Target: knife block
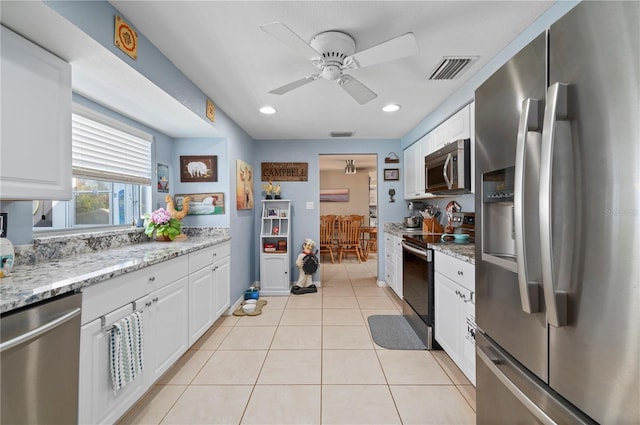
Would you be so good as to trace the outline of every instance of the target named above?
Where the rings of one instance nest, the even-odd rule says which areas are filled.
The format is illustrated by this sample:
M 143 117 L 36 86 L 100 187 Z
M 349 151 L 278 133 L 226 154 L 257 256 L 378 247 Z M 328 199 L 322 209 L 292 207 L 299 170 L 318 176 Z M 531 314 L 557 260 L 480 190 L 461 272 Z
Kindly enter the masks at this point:
M 422 226 L 423 232 L 432 233 L 443 233 L 444 229 L 436 219 L 432 217 L 428 218 L 423 218 L 423 221 Z

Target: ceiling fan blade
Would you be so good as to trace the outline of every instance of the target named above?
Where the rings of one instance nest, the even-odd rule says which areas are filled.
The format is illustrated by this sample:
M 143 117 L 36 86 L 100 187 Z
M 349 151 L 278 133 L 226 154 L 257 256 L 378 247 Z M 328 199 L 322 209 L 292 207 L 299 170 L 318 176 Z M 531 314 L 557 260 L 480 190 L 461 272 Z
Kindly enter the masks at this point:
M 300 87 L 312 82 L 319 78 L 319 73 L 311 76 L 305 77 L 287 84 L 268 92 L 272 94 L 281 95 Z
M 284 24 L 280 22 L 273 22 L 271 23 L 260 26 L 262 30 L 270 35 L 293 50 L 299 53 L 309 59 L 319 58 L 322 55 L 318 52 L 299 36 Z
M 351 58 L 354 63 L 354 68 L 361 68 L 417 54 L 419 49 L 413 33 L 407 33 L 352 55 Z
M 358 80 L 352 76 L 348 75 L 343 75 L 338 81 L 339 85 L 361 105 L 365 104 L 371 101 L 377 97 L 377 94 L 376 94 Z

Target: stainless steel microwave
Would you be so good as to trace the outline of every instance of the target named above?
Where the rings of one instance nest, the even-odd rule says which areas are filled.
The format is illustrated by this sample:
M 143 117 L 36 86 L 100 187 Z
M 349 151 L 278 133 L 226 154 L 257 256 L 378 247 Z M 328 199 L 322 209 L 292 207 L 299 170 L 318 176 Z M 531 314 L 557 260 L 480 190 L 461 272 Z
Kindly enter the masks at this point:
M 471 162 L 470 139 L 461 139 L 449 144 L 425 157 L 425 190 L 428 193 L 439 194 L 462 194 L 471 192 Z

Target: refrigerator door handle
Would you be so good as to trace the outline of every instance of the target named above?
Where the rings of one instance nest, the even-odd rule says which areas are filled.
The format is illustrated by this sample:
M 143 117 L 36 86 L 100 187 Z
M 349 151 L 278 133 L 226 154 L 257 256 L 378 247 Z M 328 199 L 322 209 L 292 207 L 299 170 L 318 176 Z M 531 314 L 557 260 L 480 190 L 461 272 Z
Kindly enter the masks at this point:
M 452 185 L 452 183 L 449 178 L 447 172 L 448 166 L 451 161 L 451 153 L 449 153 L 445 161 L 443 169 L 443 176 L 447 185 L 447 189 L 451 189 Z
M 552 178 L 554 145 L 556 137 L 556 126 L 558 121 L 566 121 L 568 116 L 567 99 L 568 85 L 563 83 L 555 83 L 548 88 L 547 97 L 547 103 L 544 114 L 541 155 L 539 205 L 541 264 L 542 278 L 548 323 L 552 326 L 557 327 L 567 326 L 567 293 L 557 289 L 552 246 Z
M 491 372 L 522 404 L 530 412 L 543 424 L 548 425 L 557 425 L 555 421 L 551 418 L 512 382 L 497 366 L 502 363 L 502 360 L 497 357 L 491 358 L 485 353 L 482 347 L 477 347 L 476 352 L 477 356 L 486 366 Z
M 533 231 L 527 232 L 527 229 L 531 230 L 532 225 L 537 226 L 533 221 L 539 220 L 536 216 L 531 217 L 532 208 L 525 210 L 525 194 L 530 193 L 538 193 L 537 179 L 528 173 L 536 173 L 535 167 L 529 168 L 528 164 L 532 162 L 536 165 L 539 160 L 540 141 L 539 108 L 539 100 L 528 98 L 523 101 L 518 127 L 518 132 L 516 148 L 514 185 L 514 219 L 517 274 L 522 310 L 527 313 L 534 313 L 540 311 L 538 296 L 539 280 L 538 270 L 540 262 L 538 250 L 533 247 L 527 239 L 528 234 L 538 234 Z

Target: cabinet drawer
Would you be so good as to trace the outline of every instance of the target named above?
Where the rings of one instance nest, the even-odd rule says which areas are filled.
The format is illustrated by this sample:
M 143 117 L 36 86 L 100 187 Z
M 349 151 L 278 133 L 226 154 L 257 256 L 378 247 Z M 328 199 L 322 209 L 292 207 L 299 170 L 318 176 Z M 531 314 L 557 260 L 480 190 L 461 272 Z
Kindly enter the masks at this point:
M 193 273 L 213 263 L 214 253 L 214 247 L 209 247 L 190 253 L 189 256 L 189 274 Z
M 230 244 L 228 241 L 193 252 L 189 254 L 189 272 L 190 274 L 199 270 L 225 257 L 230 257 Z
M 220 260 L 222 258 L 230 256 L 230 242 L 225 242 L 214 246 L 213 260 L 216 261 Z
M 440 252 L 436 251 L 435 254 L 435 270 L 455 282 L 461 285 L 471 292 L 475 292 L 475 266 L 472 264 Z

